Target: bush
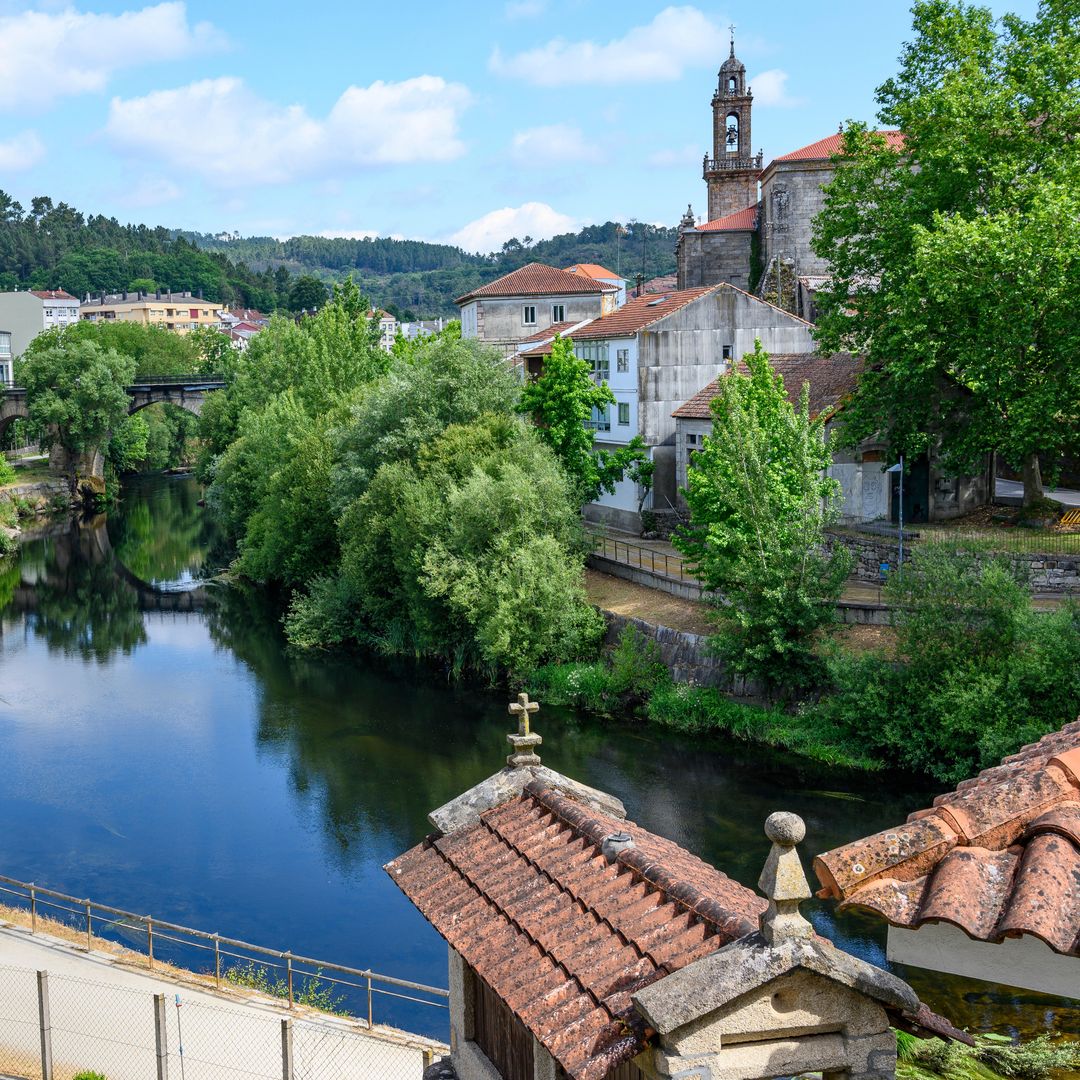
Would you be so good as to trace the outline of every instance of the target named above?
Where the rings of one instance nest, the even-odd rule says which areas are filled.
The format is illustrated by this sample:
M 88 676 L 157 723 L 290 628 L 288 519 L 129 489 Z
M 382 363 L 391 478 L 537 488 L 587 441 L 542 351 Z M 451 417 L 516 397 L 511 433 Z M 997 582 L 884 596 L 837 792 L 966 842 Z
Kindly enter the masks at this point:
M 1080 686 L 1080 606 L 1069 600 L 1051 612 L 1033 611 L 1031 598 L 1010 561 L 969 547 L 918 546 L 909 565 L 888 586 L 889 600 L 894 604 L 900 663 L 873 654 L 859 657 L 836 654 L 828 662 L 833 691 L 808 713 L 899 766 L 914 769 L 954 784 L 1073 719 Z

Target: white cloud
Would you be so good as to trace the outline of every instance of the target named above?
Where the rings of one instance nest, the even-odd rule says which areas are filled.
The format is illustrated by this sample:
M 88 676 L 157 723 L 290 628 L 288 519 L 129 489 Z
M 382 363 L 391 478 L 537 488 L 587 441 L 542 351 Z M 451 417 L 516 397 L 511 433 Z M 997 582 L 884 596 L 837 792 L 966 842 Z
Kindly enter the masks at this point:
M 530 129 L 514 134 L 511 146 L 511 155 L 514 161 L 523 166 L 544 166 L 548 165 L 597 163 L 603 160 L 603 155 L 596 145 L 587 141 L 581 130 L 575 126 L 564 124 L 554 124 Z
M 504 5 L 504 17 L 510 21 L 537 17 L 547 9 L 546 0 L 511 0 Z
M 325 174 L 335 169 L 452 160 L 465 151 L 456 134 L 459 115 L 470 102 L 470 93 L 464 86 L 426 75 L 395 83 L 378 81 L 367 87 L 347 87 L 325 118 L 314 118 L 300 105 L 283 106 L 260 98 L 240 79 L 231 76 L 202 80 L 174 90 L 156 91 L 139 98 L 112 100 L 106 132 L 115 145 L 134 154 L 156 158 L 174 168 L 189 170 L 222 187 L 288 182 L 304 176 Z
M 529 202 L 515 208 L 508 207 L 492 211 L 469 223 L 448 238 L 448 242 L 459 246 L 468 251 L 486 253 L 500 249 L 505 241 L 514 237 L 523 240 L 527 235 L 536 240 L 575 230 L 580 226 L 574 219 L 555 210 L 545 203 Z
M 45 156 L 45 147 L 38 135 L 33 130 L 28 130 L 0 142 L 0 172 L 5 171 L 15 172 L 30 169 Z
M 179 198 L 183 193 L 181 188 L 174 182 L 164 177 L 148 175 L 138 181 L 133 189 L 125 193 L 126 201 L 132 205 L 142 207 L 149 207 L 161 205 Z
M 659 149 L 650 154 L 646 160 L 649 165 L 656 168 L 682 168 L 699 163 L 705 155 L 697 145 L 689 144 L 679 149 Z
M 224 38 L 208 23 L 189 24 L 184 2 L 169 2 L 115 15 L 80 12 L 71 7 L 56 11 L 32 11 L 0 16 L 0 109 L 44 107 L 63 97 L 104 90 L 111 75 L 118 70 L 181 58 L 222 45 Z
M 754 104 L 764 106 L 787 107 L 797 106 L 803 104 L 803 98 L 788 97 L 786 85 L 789 77 L 788 73 L 780 69 L 770 69 L 759 74 L 749 83 L 754 96 Z
M 670 6 L 659 12 L 649 24 L 632 28 L 622 37 L 603 44 L 587 41 L 570 42 L 557 37 L 541 47 L 507 57 L 496 47 L 489 61 L 489 68 L 497 74 L 523 79 L 536 85 L 601 84 L 658 82 L 679 79 L 686 68 L 715 61 L 727 47 L 727 37 L 722 29 L 697 8 L 690 6 Z

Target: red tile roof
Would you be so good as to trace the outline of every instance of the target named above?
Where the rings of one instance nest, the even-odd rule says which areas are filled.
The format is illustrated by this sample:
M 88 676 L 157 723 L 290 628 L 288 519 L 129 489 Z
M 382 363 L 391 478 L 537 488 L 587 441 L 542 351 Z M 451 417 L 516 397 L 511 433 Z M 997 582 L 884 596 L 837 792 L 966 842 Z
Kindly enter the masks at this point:
M 33 291 L 32 294 L 37 297 L 44 300 L 77 300 L 76 297 L 62 290 L 49 290 Z
M 697 231 L 702 232 L 753 230 L 757 228 L 757 204 L 697 226 Z
M 766 901 L 670 841 L 562 795 L 535 779 L 519 795 L 481 814 L 479 821 L 441 837 L 431 837 L 387 865 L 388 873 L 448 942 L 512 1010 L 574 1080 L 599 1080 L 644 1049 L 646 1033 L 629 997 L 633 992 L 753 931 Z M 627 831 L 635 842 L 609 862 L 600 849 L 604 836 Z
M 1070 724 L 958 786 L 955 792 L 938 797 L 931 809 L 912 814 L 906 824 L 827 852 L 815 859 L 814 868 L 823 888 L 817 895 L 842 900 L 841 907 L 858 907 L 878 913 L 894 925 L 913 929 L 930 922 L 951 922 L 976 940 L 994 942 L 1028 933 L 1060 953 L 1080 957 L 1080 721 Z
M 616 286 L 582 274 L 577 274 L 539 263 L 531 263 L 467 293 L 455 301 L 458 305 L 475 298 L 523 297 L 580 294 L 602 294 L 616 291 Z
M 858 376 L 863 366 L 862 360 L 846 354 L 803 353 L 770 355 L 770 363 L 774 371 L 783 377 L 785 390 L 789 401 L 794 405 L 798 404 L 803 384 L 809 383 L 809 404 L 812 418 L 834 409 L 838 403 L 854 391 Z M 720 393 L 719 376 L 671 414 L 677 418 L 710 420 L 712 416 L 710 404 Z M 745 374 L 749 371 L 740 359 L 735 369 Z
M 826 160 L 841 152 L 843 145 L 843 134 L 838 132 L 794 151 L 775 158 L 773 162 L 808 160 Z M 888 146 L 895 149 L 901 148 L 904 140 L 903 134 L 895 130 L 881 130 L 874 133 L 885 137 Z
M 659 294 L 647 294 L 633 298 L 616 311 L 595 320 L 574 334 L 575 340 L 601 339 L 612 337 L 629 337 L 657 321 L 669 315 L 722 286 L 714 285 Z
M 566 268 L 567 272 L 572 273 L 582 274 L 597 280 L 620 280 L 620 276 L 608 270 L 599 264 L 584 263 L 574 265 Z
M 677 274 L 661 275 L 648 280 L 642 286 L 642 292 L 652 294 L 674 292 L 677 288 Z

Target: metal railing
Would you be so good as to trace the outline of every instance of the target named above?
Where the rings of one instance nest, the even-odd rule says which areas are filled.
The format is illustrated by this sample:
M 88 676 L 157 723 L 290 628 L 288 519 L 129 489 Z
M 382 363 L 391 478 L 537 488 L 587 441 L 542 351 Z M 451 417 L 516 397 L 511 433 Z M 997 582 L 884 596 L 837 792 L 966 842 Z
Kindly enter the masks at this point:
M 195 373 L 193 374 L 171 375 L 151 375 L 139 376 L 133 381 L 132 386 L 145 386 L 168 385 L 174 386 L 187 385 L 224 385 L 224 381 L 221 376 L 217 375 Z
M 90 952 L 95 940 L 110 941 L 145 957 L 150 971 L 162 960 L 162 943 L 173 947 L 172 951 L 200 950 L 213 965 L 200 973 L 211 979 L 218 990 L 224 984 L 262 989 L 287 1001 L 289 1008 L 313 1002 L 311 991 L 329 983 L 342 988 L 347 1004 L 360 1000 L 361 1012 L 347 1012 L 366 1020 L 369 1027 L 374 1025 L 376 995 L 448 1010 L 448 990 L 284 951 L 276 950 L 143 915 L 0 875 L 0 895 L 29 910 L 31 934 L 38 933 L 40 919 L 47 918 L 77 930 L 85 939 L 79 943 Z
M 594 534 L 592 538 L 595 552 L 600 556 L 625 565 L 646 570 L 658 575 L 681 581 L 697 582 L 697 578 L 686 569 L 686 561 L 680 556 L 605 536 Z

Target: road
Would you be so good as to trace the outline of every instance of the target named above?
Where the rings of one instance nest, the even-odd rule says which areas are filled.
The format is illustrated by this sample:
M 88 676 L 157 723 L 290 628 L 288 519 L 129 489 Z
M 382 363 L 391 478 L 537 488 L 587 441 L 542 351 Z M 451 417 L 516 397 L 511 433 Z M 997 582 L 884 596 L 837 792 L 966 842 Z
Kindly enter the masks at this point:
M 1045 492 L 1046 496 L 1070 507 L 1080 507 L 1080 491 L 1065 489 L 1059 489 L 1047 488 Z M 1017 481 L 1007 480 L 999 477 L 996 481 L 996 497 L 1012 498 L 1023 497 L 1023 484 Z

